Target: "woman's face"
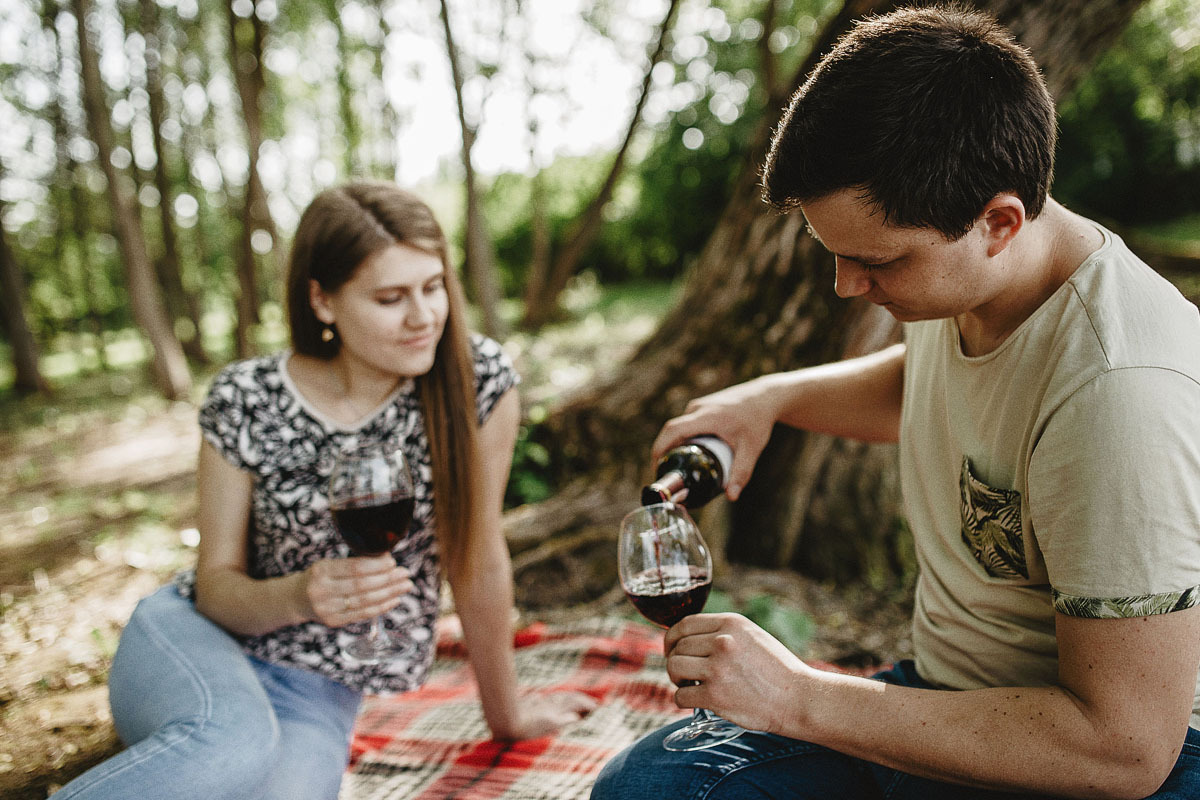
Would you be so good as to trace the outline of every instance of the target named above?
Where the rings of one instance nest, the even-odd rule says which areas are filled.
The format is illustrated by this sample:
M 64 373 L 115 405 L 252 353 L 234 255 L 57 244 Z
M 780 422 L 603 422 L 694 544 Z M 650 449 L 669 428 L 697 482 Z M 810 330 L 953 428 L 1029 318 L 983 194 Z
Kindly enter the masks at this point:
M 438 256 L 397 243 L 368 256 L 346 283 L 334 292 L 325 292 L 314 280 L 310 286 L 310 299 L 316 316 L 326 324 L 335 325 L 342 344 L 337 358 L 351 359 L 374 370 L 403 377 L 416 377 L 430 371 L 449 311 L 443 264 Z

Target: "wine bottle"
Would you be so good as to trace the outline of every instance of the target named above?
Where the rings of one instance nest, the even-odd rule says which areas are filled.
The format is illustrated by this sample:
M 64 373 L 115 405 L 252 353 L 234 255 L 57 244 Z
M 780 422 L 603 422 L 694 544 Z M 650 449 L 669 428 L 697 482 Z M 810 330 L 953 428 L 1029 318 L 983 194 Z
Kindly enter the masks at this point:
M 667 452 L 659 462 L 656 469 L 656 480 L 642 489 L 641 505 L 670 502 L 690 508 L 699 508 L 713 499 L 724 490 L 732 462 L 732 451 L 728 444 L 714 436 L 698 436 L 686 441 Z

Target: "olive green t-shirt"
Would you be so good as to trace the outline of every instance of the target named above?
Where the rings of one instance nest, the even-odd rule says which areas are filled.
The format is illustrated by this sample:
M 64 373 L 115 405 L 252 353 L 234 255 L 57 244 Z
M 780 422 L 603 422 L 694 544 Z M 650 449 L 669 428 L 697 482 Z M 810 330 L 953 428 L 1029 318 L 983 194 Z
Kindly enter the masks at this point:
M 1052 685 L 1058 680 L 1054 612 L 1083 617 L 1129 617 L 1172 612 L 1200 603 L 1200 311 L 1132 254 L 1118 237 L 1102 228 L 1105 243 L 997 349 L 981 357 L 964 356 L 953 318 L 906 325 L 907 348 L 900 450 L 903 495 L 921 569 L 915 599 L 913 645 L 919 674 L 936 685 L 954 688 Z M 1191 725 L 1200 727 L 1200 682 Z

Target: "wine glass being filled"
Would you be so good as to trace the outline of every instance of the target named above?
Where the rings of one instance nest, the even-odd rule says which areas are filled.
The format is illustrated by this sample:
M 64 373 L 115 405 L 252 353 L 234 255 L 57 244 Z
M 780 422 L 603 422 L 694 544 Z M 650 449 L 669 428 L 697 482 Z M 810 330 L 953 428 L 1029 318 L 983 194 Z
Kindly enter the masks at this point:
M 665 628 L 670 628 L 687 616 L 702 611 L 712 586 L 712 562 L 711 555 L 697 527 L 682 508 L 672 503 L 659 503 L 639 507 L 622 520 L 619 537 L 618 569 L 622 586 L 628 598 L 643 616 Z M 688 751 L 710 748 L 737 737 L 744 732 L 742 728 L 704 709 L 696 708 L 691 723 L 666 737 L 663 744 L 667 750 Z

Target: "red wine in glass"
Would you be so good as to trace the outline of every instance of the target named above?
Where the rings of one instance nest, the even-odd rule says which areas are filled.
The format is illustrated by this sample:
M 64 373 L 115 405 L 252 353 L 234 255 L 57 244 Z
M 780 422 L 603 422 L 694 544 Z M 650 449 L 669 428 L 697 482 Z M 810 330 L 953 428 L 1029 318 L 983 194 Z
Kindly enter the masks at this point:
M 397 444 L 371 442 L 348 447 L 336 456 L 329 480 L 328 501 L 335 526 L 355 556 L 378 556 L 389 552 L 407 534 L 413 515 L 415 495 L 412 477 L 402 450 Z M 383 632 L 380 617 L 371 618 L 368 634 L 346 643 L 342 651 L 349 657 L 362 662 L 371 663 L 407 655 L 413 647 L 393 641 Z
M 664 627 L 669 628 L 687 616 L 702 611 L 711 588 L 711 576 L 700 567 L 690 565 L 686 574 L 674 574 L 668 579 L 657 569 L 646 570 L 633 576 L 626 581 L 625 587 L 626 595 L 641 614 L 648 619 Z
M 694 523 L 682 508 L 672 503 L 647 504 L 631 512 L 622 520 L 618 544 L 618 569 L 623 589 L 635 607 L 648 619 L 664 627 L 671 627 L 687 616 L 701 611 L 712 586 L 712 559 L 705 543 Z M 701 750 L 724 743 L 744 733 L 744 729 L 702 708 L 696 708 L 689 724 L 668 735 L 663 742 L 664 749 L 675 751 Z
M 406 534 L 413 514 L 415 499 L 410 496 L 376 505 L 336 508 L 332 510 L 334 522 L 342 537 L 356 556 L 375 556 L 391 551 Z

